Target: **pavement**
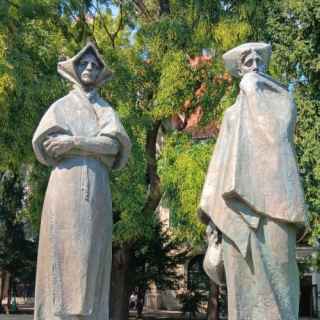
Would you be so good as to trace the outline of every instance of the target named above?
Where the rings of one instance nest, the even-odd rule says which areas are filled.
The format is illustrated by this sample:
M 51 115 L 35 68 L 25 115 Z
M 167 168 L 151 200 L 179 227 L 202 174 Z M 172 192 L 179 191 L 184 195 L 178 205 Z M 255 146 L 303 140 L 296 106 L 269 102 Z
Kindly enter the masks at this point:
M 178 311 L 158 310 L 150 310 L 146 309 L 143 313 L 143 319 L 148 320 L 160 319 L 165 320 L 181 320 L 185 319 L 182 313 Z M 20 314 L 10 315 L 0 314 L 0 320 L 33 320 L 32 309 L 30 308 L 25 307 L 24 310 L 30 314 Z M 130 311 L 130 316 L 128 320 L 132 320 L 136 319 L 136 312 L 132 311 Z M 315 318 L 300 318 L 300 320 L 318 320 Z M 201 319 L 205 319 L 205 314 L 198 318 Z M 22 312 L 21 308 L 20 309 Z
M 33 315 L 8 315 L 0 314 L 0 319 L 3 320 L 33 320 Z M 151 318 L 145 315 L 144 318 L 145 319 L 153 319 L 155 318 Z M 128 319 L 132 320 L 136 318 L 135 317 L 131 317 Z M 166 317 L 164 318 L 161 319 L 169 319 Z M 172 319 L 178 319 L 173 317 Z M 162 318 L 161 317 L 159 318 L 160 319 Z
M 155 311 L 151 310 L 148 310 L 143 312 L 143 319 L 146 320 L 152 320 L 156 319 L 163 320 L 179 320 L 184 319 L 183 315 L 181 312 L 175 311 L 159 310 Z M 31 314 L 20 314 L 10 315 L 0 314 L 0 320 L 33 320 L 33 315 Z M 130 312 L 130 315 L 128 320 L 135 320 L 136 318 L 136 312 L 134 311 L 135 312 Z
M 33 316 L 31 315 L 6 315 L 0 314 L 0 319 L 3 320 L 33 320 Z M 156 319 L 178 319 L 175 316 L 171 318 L 170 318 L 170 314 L 166 313 L 165 315 L 166 316 L 162 318 L 160 313 L 160 317 L 156 317 Z M 299 320 L 318 320 L 315 318 L 302 318 Z M 148 319 L 147 318 L 151 319 L 152 318 L 148 317 L 148 313 L 144 315 L 144 319 Z M 134 317 L 130 317 L 131 319 L 135 319 Z M 181 316 L 178 318 L 183 319 Z M 164 314 L 161 315 L 164 316 Z M 168 315 L 169 317 L 167 317 Z M 155 319 L 154 317 L 153 319 Z

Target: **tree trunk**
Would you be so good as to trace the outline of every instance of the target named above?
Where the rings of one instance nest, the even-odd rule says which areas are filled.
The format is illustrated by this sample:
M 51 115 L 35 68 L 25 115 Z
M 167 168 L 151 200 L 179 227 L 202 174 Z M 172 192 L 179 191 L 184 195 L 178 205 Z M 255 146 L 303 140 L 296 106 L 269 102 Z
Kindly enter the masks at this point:
M 169 15 L 170 13 L 170 4 L 169 0 L 159 0 L 159 15 L 160 17 L 164 15 Z
M 5 277 L 5 273 L 4 271 L 0 271 L 0 314 L 3 310 L 2 303 L 4 291 L 4 285 Z
M 211 280 L 210 282 L 210 291 L 209 295 L 208 304 L 207 319 L 210 320 L 219 320 L 219 286 L 213 282 Z
M 7 304 L 5 308 L 6 313 L 9 314 L 11 309 L 11 304 L 12 288 L 12 278 L 10 274 L 8 272 L 7 275 L 6 279 L 7 289 Z
M 147 157 L 147 166 L 146 179 L 149 186 L 149 190 L 147 198 L 144 206 L 142 210 L 142 214 L 146 216 L 153 215 L 158 206 L 160 201 L 162 197 L 162 191 L 160 187 L 160 178 L 157 172 L 157 141 L 158 133 L 161 123 L 160 121 L 155 121 L 152 126 L 147 132 L 147 139 L 145 149 Z
M 112 320 L 128 320 L 129 314 L 129 267 L 131 255 L 130 248 L 128 247 L 114 249 L 112 260 L 111 286 L 110 303 L 110 312 Z
M 5 271 L 1 271 L 0 274 L 0 311 L 4 309 L 7 314 L 8 312 L 8 306 L 6 305 L 2 305 L 2 302 L 4 298 L 9 296 L 10 294 L 9 289 L 10 285 L 10 275 L 9 273 Z

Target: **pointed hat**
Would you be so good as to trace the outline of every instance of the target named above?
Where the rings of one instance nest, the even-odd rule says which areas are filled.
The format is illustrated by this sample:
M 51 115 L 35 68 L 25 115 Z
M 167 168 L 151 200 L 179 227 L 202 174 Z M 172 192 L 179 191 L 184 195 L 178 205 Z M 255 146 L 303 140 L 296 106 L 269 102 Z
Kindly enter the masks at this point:
M 260 42 L 250 42 L 241 45 L 237 47 L 230 50 L 223 55 L 223 59 L 225 64 L 225 66 L 229 73 L 236 77 L 240 77 L 239 70 L 241 59 L 246 52 L 250 51 L 254 51 L 258 53 L 262 58 L 267 67 L 272 52 L 271 45 L 266 43 Z
M 108 79 L 112 76 L 112 71 L 106 67 L 106 65 L 102 57 L 99 53 L 96 47 L 93 43 L 89 41 L 84 48 L 81 49 L 79 53 L 78 53 L 73 57 L 65 61 L 59 62 L 57 66 L 58 73 L 64 78 L 71 82 L 76 84 L 82 86 L 82 84 L 77 72 L 77 65 L 82 57 L 86 54 L 90 53 L 94 54 L 98 61 L 102 65 L 102 69 L 98 77 L 95 82 L 95 87 L 99 87 Z

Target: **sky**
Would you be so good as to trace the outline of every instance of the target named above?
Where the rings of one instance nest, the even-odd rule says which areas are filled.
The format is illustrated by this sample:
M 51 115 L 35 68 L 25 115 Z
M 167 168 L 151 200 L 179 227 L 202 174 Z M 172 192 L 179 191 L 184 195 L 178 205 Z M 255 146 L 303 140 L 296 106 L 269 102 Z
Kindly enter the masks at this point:
M 110 6 L 112 13 L 113 16 L 117 16 L 119 12 L 119 8 L 117 6 L 113 5 Z

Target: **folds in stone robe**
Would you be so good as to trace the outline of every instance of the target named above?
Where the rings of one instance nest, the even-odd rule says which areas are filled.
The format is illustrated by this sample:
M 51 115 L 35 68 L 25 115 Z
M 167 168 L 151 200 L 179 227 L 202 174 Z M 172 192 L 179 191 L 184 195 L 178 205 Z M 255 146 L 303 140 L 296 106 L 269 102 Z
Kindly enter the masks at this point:
M 248 73 L 242 79 L 240 86 L 240 93 L 235 104 L 226 111 L 224 117 L 219 135 L 209 167 L 200 202 L 200 207 L 212 220 L 215 225 L 230 239 L 234 242 L 244 257 L 246 256 L 249 242 L 250 232 L 258 228 L 261 216 L 268 217 L 280 221 L 301 225 L 306 223 L 306 214 L 303 191 L 300 180 L 293 143 L 293 136 L 296 118 L 296 109 L 288 91 L 281 85 L 267 76 L 255 73 Z
M 85 316 L 89 319 L 108 319 L 108 302 L 111 266 L 112 234 L 112 204 L 109 183 L 109 170 L 122 168 L 127 162 L 131 146 L 130 141 L 114 110 L 103 100 L 95 94 L 93 103 L 87 98 L 84 92 L 76 89 L 52 105 L 43 117 L 33 137 L 33 147 L 38 160 L 43 164 L 53 166 L 44 201 L 42 216 L 38 257 L 35 310 L 35 320 L 54 320 L 76 315 Z M 117 155 L 99 154 L 83 154 L 79 151 L 71 152 L 57 161 L 48 155 L 43 147 L 43 142 L 50 136 L 61 134 L 87 137 L 108 136 L 120 146 Z

